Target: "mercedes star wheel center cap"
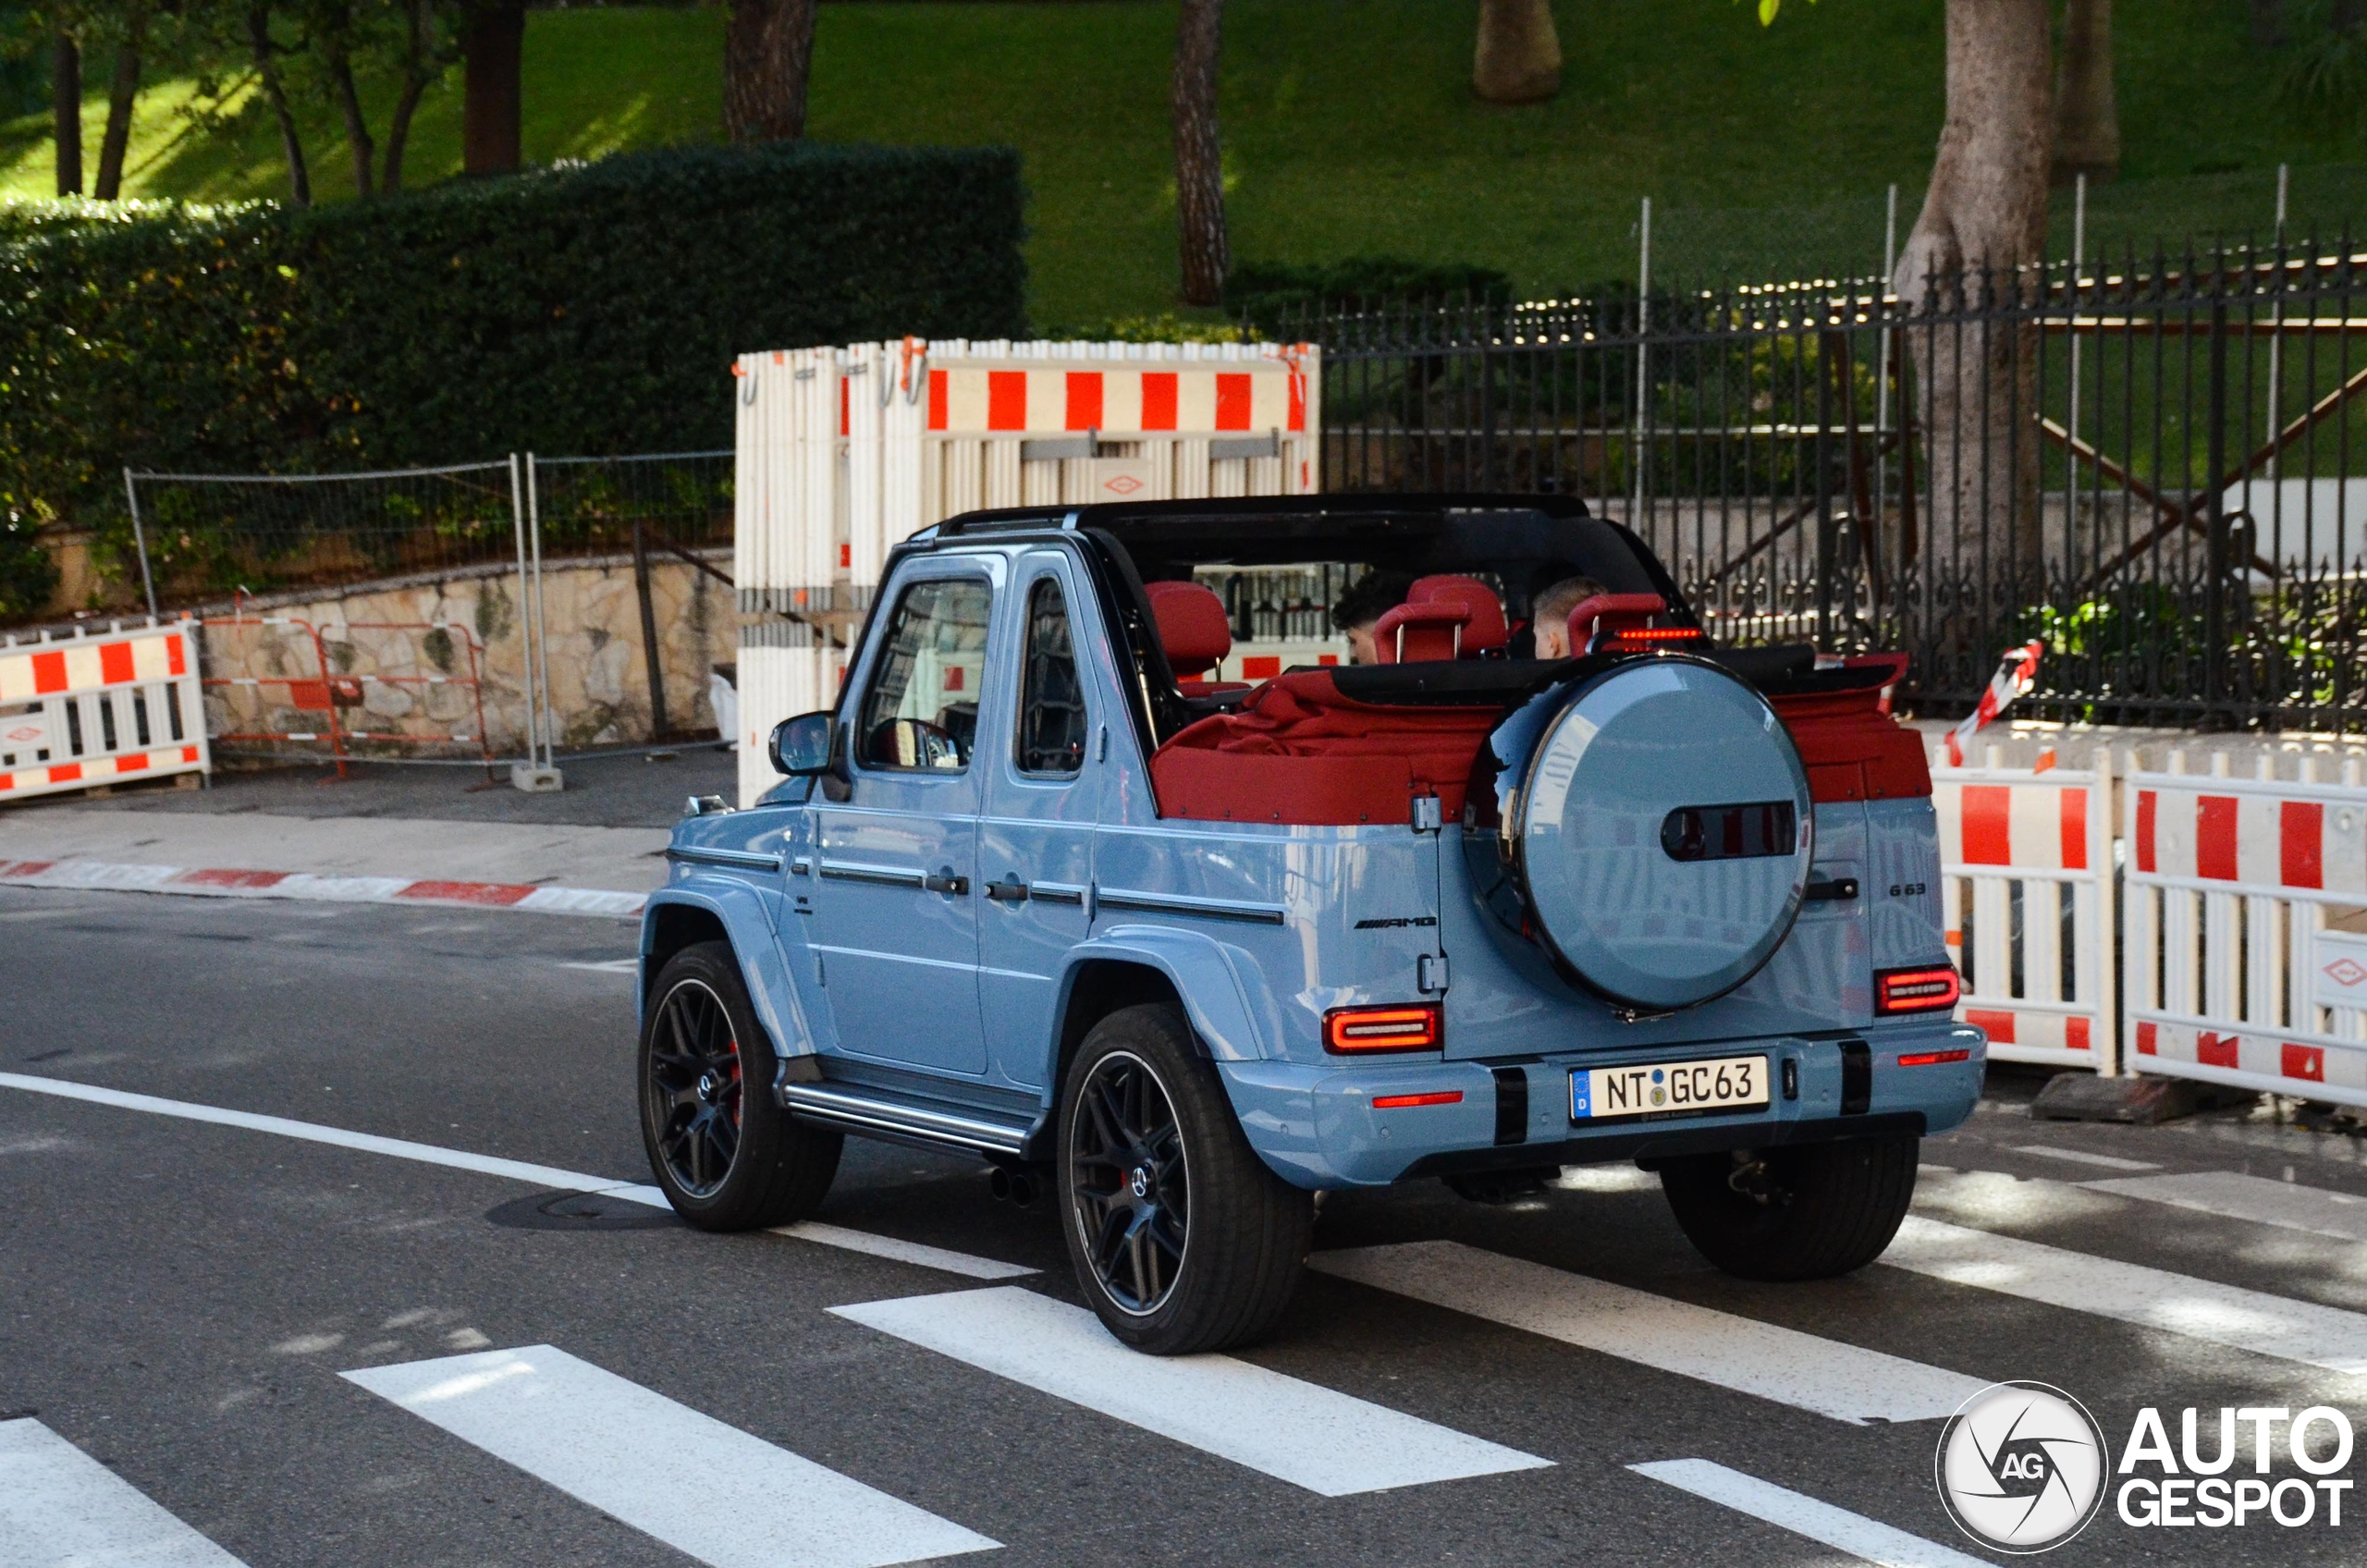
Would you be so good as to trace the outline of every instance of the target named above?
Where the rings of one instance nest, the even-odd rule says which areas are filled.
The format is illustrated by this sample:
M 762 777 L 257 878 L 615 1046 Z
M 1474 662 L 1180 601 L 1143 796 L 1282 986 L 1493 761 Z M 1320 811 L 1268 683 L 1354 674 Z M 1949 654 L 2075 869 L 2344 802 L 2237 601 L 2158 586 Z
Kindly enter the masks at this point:
M 695 1086 L 696 1096 L 703 1103 L 713 1103 L 718 1092 L 719 1086 L 716 1074 L 711 1071 L 702 1073 Z
M 1147 1199 L 1151 1186 L 1150 1175 L 1147 1168 L 1137 1167 L 1129 1172 L 1128 1181 L 1129 1189 L 1136 1199 Z

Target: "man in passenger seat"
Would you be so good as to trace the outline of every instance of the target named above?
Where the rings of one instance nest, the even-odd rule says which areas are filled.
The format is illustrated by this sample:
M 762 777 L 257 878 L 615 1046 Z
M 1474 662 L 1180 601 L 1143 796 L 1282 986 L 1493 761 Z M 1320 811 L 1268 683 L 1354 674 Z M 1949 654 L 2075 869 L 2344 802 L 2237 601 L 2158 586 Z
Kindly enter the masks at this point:
M 1378 662 L 1374 632 L 1376 623 L 1386 612 L 1404 603 L 1416 579 L 1410 574 L 1376 569 L 1368 570 L 1343 592 L 1330 612 L 1333 626 L 1350 641 L 1350 664 L 1367 667 Z
M 1567 622 L 1570 612 L 1588 599 L 1607 592 L 1600 584 L 1585 576 L 1576 576 L 1559 581 L 1538 595 L 1532 605 L 1532 630 L 1536 657 L 1541 660 L 1560 660 L 1574 656 Z

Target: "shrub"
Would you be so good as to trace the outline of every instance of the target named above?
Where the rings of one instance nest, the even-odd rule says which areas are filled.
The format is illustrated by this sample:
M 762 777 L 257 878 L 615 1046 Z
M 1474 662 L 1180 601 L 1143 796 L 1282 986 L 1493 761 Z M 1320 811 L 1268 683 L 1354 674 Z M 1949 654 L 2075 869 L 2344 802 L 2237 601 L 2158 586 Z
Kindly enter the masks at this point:
M 1327 264 L 1245 263 L 1235 267 L 1225 281 L 1224 304 L 1228 312 L 1268 334 L 1286 330 L 1293 319 L 1313 311 L 1370 309 L 1402 304 L 1506 303 L 1513 294 L 1510 276 L 1494 268 L 1469 264 L 1431 264 L 1393 257 L 1355 257 Z
M 0 622 L 34 619 L 48 606 L 60 579 L 55 560 L 34 537 L 32 527 L 19 521 L 0 518 Z
M 36 521 L 78 515 L 104 528 L 121 513 L 121 468 L 313 472 L 467 460 L 521 451 L 606 453 L 729 447 L 732 437 L 730 359 L 751 349 L 902 336 L 1024 337 L 1023 198 L 1016 153 L 1007 150 L 893 149 L 797 143 L 751 149 L 693 148 L 630 154 L 389 200 L 299 211 L 270 205 L 29 203 L 0 210 L 0 511 Z

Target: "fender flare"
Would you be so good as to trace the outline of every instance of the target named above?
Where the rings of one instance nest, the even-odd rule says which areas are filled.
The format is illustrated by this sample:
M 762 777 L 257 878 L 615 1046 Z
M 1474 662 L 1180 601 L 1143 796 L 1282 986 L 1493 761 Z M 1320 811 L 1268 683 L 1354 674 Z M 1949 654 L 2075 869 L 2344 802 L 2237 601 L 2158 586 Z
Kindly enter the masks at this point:
M 1261 1027 L 1236 960 L 1247 960 L 1248 955 L 1205 934 L 1164 925 L 1125 925 L 1110 927 L 1069 950 L 1058 986 L 1052 1050 L 1057 1053 L 1080 970 L 1090 962 L 1112 962 L 1149 968 L 1165 976 L 1183 1003 L 1189 1023 L 1212 1060 L 1221 1062 L 1262 1060 L 1268 1056 L 1278 1016 Z
M 756 889 L 732 877 L 693 876 L 653 892 L 644 906 L 640 942 L 643 973 L 637 981 L 636 1026 L 645 1018 L 649 975 L 646 961 L 653 950 L 656 912 L 665 907 L 694 907 L 717 918 L 740 966 L 743 986 L 761 1026 L 767 1030 L 779 1060 L 814 1054 L 816 1041 L 774 929 L 769 909 Z

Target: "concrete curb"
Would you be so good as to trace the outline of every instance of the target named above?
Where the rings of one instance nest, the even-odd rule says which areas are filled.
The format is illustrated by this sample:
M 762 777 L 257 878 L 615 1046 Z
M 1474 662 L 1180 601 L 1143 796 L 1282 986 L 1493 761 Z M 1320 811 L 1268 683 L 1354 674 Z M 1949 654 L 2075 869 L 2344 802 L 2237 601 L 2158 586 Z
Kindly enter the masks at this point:
M 190 868 L 67 859 L 55 861 L 0 861 L 0 885 L 89 890 L 132 891 L 208 897 L 285 899 L 319 901 L 388 903 L 508 910 L 615 919 L 638 919 L 647 894 L 587 888 L 435 879 L 315 875 L 236 868 Z

